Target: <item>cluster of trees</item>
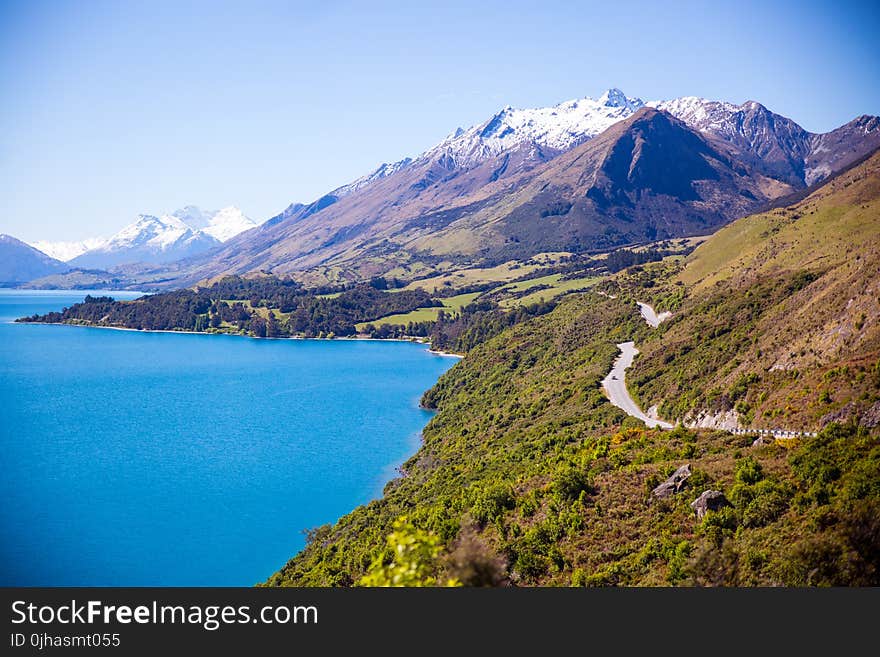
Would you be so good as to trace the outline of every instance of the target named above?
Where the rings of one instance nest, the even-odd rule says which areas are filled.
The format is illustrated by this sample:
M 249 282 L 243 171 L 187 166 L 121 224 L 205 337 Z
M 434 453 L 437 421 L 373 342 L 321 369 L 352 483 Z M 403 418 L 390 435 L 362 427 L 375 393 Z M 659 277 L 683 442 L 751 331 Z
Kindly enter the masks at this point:
M 389 339 L 409 337 L 430 337 L 436 322 L 431 320 L 419 322 L 409 322 L 406 324 L 393 324 L 383 323 L 377 326 L 376 324 L 368 324 L 365 328 L 365 333 L 375 339 Z
M 36 315 L 23 318 L 17 321 L 56 323 L 76 323 L 153 330 L 205 330 L 204 317 L 211 305 L 211 301 L 190 290 L 179 290 L 174 292 L 148 297 L 132 302 L 120 302 L 106 296 L 100 297 L 86 296 L 84 302 L 74 305 L 59 312 L 51 312 L 45 315 Z
M 340 293 L 334 297 L 323 296 L 314 290 L 306 290 L 297 282 L 268 277 L 253 279 L 227 277 L 212 285 L 194 290 L 187 289 L 146 296 L 134 301 L 116 301 L 110 297 L 87 297 L 83 302 L 57 312 L 23 318 L 19 321 L 55 323 L 76 323 L 150 330 L 222 331 L 243 333 L 259 337 L 284 337 L 294 335 L 310 337 L 333 334 L 339 336 L 354 335 L 357 323 L 396 313 L 405 313 L 421 307 L 441 305 L 422 290 L 388 292 L 371 285 L 358 286 Z
M 511 310 L 504 310 L 495 302 L 488 300 L 481 300 L 466 306 L 459 312 L 440 310 L 436 321 L 409 322 L 405 324 L 370 323 L 364 329 L 365 333 L 376 339 L 415 337 L 428 337 L 434 349 L 459 353 L 465 353 L 500 333 L 504 329 L 534 317 L 550 312 L 556 305 L 556 301 L 542 302 L 524 307 L 516 307 Z
M 465 306 L 458 315 L 440 311 L 437 322 L 433 324 L 429 335 L 433 348 L 458 353 L 465 353 L 499 334 L 505 329 L 537 316 L 544 315 L 556 307 L 556 301 L 541 302 L 524 307 L 519 306 L 507 311 L 501 309 L 497 304 L 486 301 L 478 302 Z
M 638 252 L 626 249 L 621 249 L 609 253 L 604 261 L 604 263 L 609 272 L 615 273 L 634 265 L 643 264 L 660 260 L 673 252 L 663 251 L 653 248 Z

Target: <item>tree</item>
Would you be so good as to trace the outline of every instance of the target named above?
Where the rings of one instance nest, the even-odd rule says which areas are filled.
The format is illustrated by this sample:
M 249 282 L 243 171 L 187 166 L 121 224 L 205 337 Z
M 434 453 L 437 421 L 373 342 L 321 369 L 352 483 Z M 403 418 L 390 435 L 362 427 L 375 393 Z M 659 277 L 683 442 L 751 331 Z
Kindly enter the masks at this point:
M 270 311 L 268 319 L 266 323 L 266 337 L 278 337 L 282 334 L 278 323 L 273 313 Z
M 371 565 L 366 575 L 358 582 L 358 586 L 373 587 L 421 587 L 436 586 L 438 582 L 435 574 L 439 566 L 438 560 L 442 550 L 440 539 L 436 534 L 418 529 L 411 524 L 406 517 L 400 517 L 393 524 L 393 530 L 386 539 L 387 549 L 394 555 L 390 564 L 385 563 L 386 552 L 377 557 Z M 450 579 L 445 582 L 444 586 L 461 586 L 457 579 Z
M 267 333 L 267 327 L 266 320 L 257 315 L 254 315 L 250 322 L 250 332 L 256 337 L 266 337 Z

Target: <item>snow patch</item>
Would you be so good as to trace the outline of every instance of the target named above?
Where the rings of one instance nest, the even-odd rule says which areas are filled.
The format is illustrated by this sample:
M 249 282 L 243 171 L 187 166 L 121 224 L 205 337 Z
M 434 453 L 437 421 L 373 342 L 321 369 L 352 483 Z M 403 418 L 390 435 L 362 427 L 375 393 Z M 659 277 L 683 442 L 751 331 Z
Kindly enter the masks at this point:
M 451 158 L 456 166 L 471 166 L 485 159 L 509 152 L 523 144 L 530 143 L 558 151 L 566 150 L 602 132 L 615 123 L 627 118 L 644 105 L 641 99 L 626 96 L 620 89 L 610 89 L 597 99 L 588 97 L 566 101 L 551 107 L 528 109 L 515 109 L 507 105 L 487 121 L 463 131 L 459 128 L 434 147 L 425 152 L 419 159 Z
M 78 241 L 40 241 L 30 242 L 29 245 L 37 249 L 43 253 L 63 262 L 67 262 L 88 251 L 94 249 L 99 248 L 106 242 L 106 238 L 96 237 Z

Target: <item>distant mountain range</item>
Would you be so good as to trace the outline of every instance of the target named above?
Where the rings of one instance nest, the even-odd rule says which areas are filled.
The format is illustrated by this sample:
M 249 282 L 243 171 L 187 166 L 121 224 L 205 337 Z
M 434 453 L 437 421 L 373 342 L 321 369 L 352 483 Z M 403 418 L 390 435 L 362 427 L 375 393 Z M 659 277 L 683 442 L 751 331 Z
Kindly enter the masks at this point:
M 599 250 L 628 244 L 711 231 L 728 222 L 820 182 L 880 146 L 880 118 L 863 116 L 827 134 L 814 134 L 752 100 L 741 105 L 690 97 L 647 103 L 611 88 L 598 99 L 583 98 L 547 108 L 520 110 L 507 107 L 472 129 L 459 129 L 417 157 L 379 166 L 375 171 L 308 204 L 294 204 L 256 230 L 235 237 L 218 250 L 175 264 L 171 270 L 156 272 L 177 286 L 224 274 L 264 270 L 282 274 L 308 271 L 315 280 L 355 280 L 392 271 L 404 273 L 440 263 L 489 264 L 546 250 Z
M 9 235 L 0 234 L 0 284 L 16 284 L 55 274 L 63 273 L 71 269 L 66 264 L 49 256 L 29 245 Z
M 71 268 L 106 269 L 121 265 L 141 262 L 158 264 L 171 262 L 200 254 L 216 247 L 235 236 L 259 225 L 255 221 L 247 217 L 236 207 L 230 206 L 217 211 L 203 211 L 195 206 L 187 206 L 169 215 L 139 215 L 136 220 L 109 238 L 93 238 L 78 242 L 35 242 L 31 245 L 57 259 L 68 262 Z
M 63 262 L 67 262 L 80 255 L 92 249 L 101 247 L 106 241 L 104 238 L 96 237 L 78 241 L 57 241 L 55 242 L 42 240 L 31 242 L 30 246 L 34 247 L 49 256 Z
M 646 102 L 611 88 L 597 99 L 583 98 L 536 110 L 505 107 L 479 125 L 457 130 L 419 156 L 381 165 L 370 173 L 307 204 L 295 203 L 259 226 L 232 207 L 210 214 L 191 207 L 160 217 L 145 215 L 109 239 L 70 258 L 73 267 L 109 268 L 137 262 L 153 264 L 130 269 L 142 281 L 170 287 L 189 285 L 221 274 L 260 271 L 301 276 L 318 282 L 356 280 L 392 272 L 405 278 L 438 267 L 497 263 L 546 251 L 595 251 L 660 239 L 711 232 L 730 221 L 807 190 L 880 147 L 880 117 L 862 116 L 828 133 L 817 134 L 751 100 L 741 105 L 692 97 Z M 48 252 L 68 256 L 77 250 L 44 245 Z

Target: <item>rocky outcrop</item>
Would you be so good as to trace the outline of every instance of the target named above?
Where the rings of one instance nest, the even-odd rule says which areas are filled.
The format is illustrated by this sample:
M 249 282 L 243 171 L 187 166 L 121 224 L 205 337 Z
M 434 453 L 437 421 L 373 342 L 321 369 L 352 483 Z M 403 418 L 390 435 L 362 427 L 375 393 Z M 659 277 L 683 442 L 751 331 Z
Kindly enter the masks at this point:
M 861 424 L 867 427 L 875 427 L 880 426 L 880 401 L 873 404 L 862 416 L 861 420 Z
M 659 499 L 663 499 L 669 497 L 682 490 L 686 481 L 691 475 L 689 464 L 685 464 L 677 469 L 670 477 L 653 489 L 652 494 Z
M 706 490 L 695 500 L 690 505 L 695 512 L 698 520 L 703 518 L 708 511 L 716 511 L 726 506 L 729 506 L 729 503 L 721 491 L 713 490 Z
M 819 420 L 819 424 L 823 427 L 832 423 L 840 423 L 855 422 L 863 426 L 871 428 L 880 426 L 880 402 L 876 402 L 866 409 L 864 403 L 860 403 L 851 401 L 839 408 L 826 414 Z
M 727 431 L 741 428 L 738 413 L 733 409 L 728 411 L 720 411 L 716 413 L 702 412 L 694 416 L 686 418 L 685 426 L 689 428 L 704 428 L 725 430 Z

